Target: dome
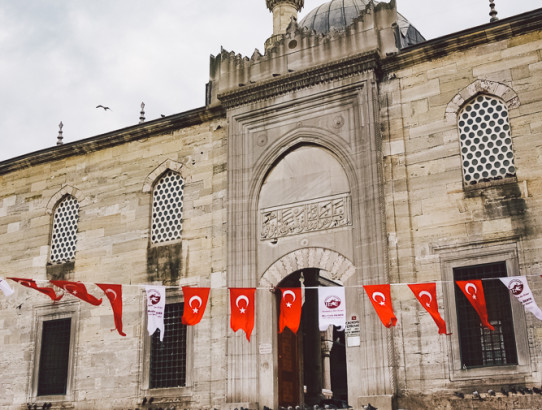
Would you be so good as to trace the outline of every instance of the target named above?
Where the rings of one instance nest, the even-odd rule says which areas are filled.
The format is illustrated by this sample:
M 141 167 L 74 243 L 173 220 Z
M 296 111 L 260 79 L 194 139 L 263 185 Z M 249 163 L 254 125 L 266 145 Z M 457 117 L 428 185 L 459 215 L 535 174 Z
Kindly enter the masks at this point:
M 320 34 L 327 34 L 333 28 L 342 31 L 356 19 L 372 0 L 332 0 L 315 8 L 305 17 L 299 22 L 299 26 L 308 28 Z M 425 39 L 413 25 L 404 17 L 398 13 L 399 38 L 397 42 L 398 48 L 402 48 L 423 42 Z

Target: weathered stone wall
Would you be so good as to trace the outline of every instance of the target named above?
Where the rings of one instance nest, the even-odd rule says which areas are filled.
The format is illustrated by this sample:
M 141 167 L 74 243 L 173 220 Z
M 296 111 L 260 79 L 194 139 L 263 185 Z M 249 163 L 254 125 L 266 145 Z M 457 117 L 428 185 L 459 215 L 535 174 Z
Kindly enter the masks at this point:
M 115 146 L 96 150 L 85 155 L 72 155 L 0 175 L 0 275 L 46 280 L 52 217 L 47 211 L 51 200 L 59 191 L 75 193 L 80 205 L 77 250 L 74 266 L 65 273 L 65 279 L 85 282 L 90 293 L 104 298 L 102 305 L 96 308 L 67 294 L 57 305 L 75 301 L 80 319 L 73 324 L 77 328 L 71 395 L 74 408 L 135 408 L 147 393 L 143 381 L 144 348 L 146 335 L 145 299 L 142 284 L 156 284 L 225 287 L 225 254 L 226 136 L 224 120 L 220 116 L 195 125 L 180 127 L 173 131 L 157 133 Z M 36 317 L 42 306 L 50 306 L 51 302 L 45 295 L 10 282 L 16 293 L 9 298 L 0 297 L 0 408 L 26 408 L 26 403 L 42 403 L 41 399 L 32 396 L 36 333 Z M 227 293 L 221 289 L 213 291 L 203 321 L 190 331 L 188 356 L 192 365 L 188 370 L 192 384 L 185 389 L 179 389 L 172 399 L 179 407 L 196 408 L 222 403 L 225 396 L 225 345 Z M 185 182 L 182 241 L 168 247 L 150 247 L 149 237 L 152 195 L 144 186 L 149 175 L 168 160 L 182 164 L 180 172 Z M 123 309 L 124 339 L 115 331 L 110 303 L 94 283 L 123 283 Z
M 473 264 L 484 262 L 483 255 L 505 253 L 504 249 L 512 249 L 517 267 L 512 274 L 527 275 L 538 302 L 542 304 L 541 253 L 542 233 L 538 216 L 542 211 L 541 191 L 542 185 L 542 34 L 539 30 L 521 35 L 504 25 L 497 30 L 487 29 L 423 45 L 392 58 L 385 65 L 384 79 L 380 85 L 381 127 L 383 131 L 384 173 L 390 272 L 391 283 L 413 283 L 439 281 L 438 292 L 440 310 L 448 325 L 455 320 L 447 300 L 454 290 L 445 260 L 463 254 L 472 256 Z M 395 373 L 400 408 L 466 408 L 466 403 L 453 396 L 453 391 L 484 392 L 513 384 L 540 387 L 542 326 L 531 314 L 521 315 L 527 342 L 517 347 L 528 363 L 507 376 L 499 367 L 483 376 L 473 370 L 454 369 L 453 358 L 457 335 L 438 336 L 435 324 L 406 286 L 395 286 L 393 290 L 394 306 L 399 322 L 393 333 L 396 356 Z M 478 92 L 496 95 L 508 104 L 517 175 L 517 179 L 482 184 L 477 187 L 464 187 L 458 127 L 452 111 Z M 469 399 L 469 408 L 512 408 L 512 398 L 507 407 L 504 398 L 481 404 Z M 526 408 L 541 407 L 535 395 L 536 405 L 529 403 Z M 439 395 L 438 403 L 430 396 L 431 392 Z M 486 40 L 474 46 L 480 37 Z

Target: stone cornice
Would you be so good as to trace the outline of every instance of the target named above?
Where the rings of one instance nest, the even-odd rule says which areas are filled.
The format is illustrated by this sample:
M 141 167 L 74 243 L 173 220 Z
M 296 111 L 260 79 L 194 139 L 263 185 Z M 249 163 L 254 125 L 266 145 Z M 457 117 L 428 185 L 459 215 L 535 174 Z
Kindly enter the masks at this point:
M 542 8 L 495 22 L 486 24 L 441 37 L 427 41 L 411 47 L 403 49 L 400 53 L 382 60 L 382 68 L 384 72 L 391 72 L 446 56 L 452 53 L 468 49 L 477 46 L 507 39 L 531 32 L 542 30 Z
M 225 117 L 225 110 L 220 106 L 204 107 L 169 116 L 104 134 L 84 139 L 58 146 L 55 146 L 0 162 L 0 175 L 51 161 L 55 161 L 75 155 L 82 155 L 129 142 L 151 137 L 155 135 L 172 131 L 187 127 L 201 124 L 207 121 Z
M 218 98 L 226 109 L 263 100 L 316 85 L 321 83 L 325 83 L 371 70 L 379 70 L 379 58 L 376 52 L 369 52 L 311 68 L 303 71 L 291 73 L 268 80 L 257 84 L 246 86 L 218 95 Z

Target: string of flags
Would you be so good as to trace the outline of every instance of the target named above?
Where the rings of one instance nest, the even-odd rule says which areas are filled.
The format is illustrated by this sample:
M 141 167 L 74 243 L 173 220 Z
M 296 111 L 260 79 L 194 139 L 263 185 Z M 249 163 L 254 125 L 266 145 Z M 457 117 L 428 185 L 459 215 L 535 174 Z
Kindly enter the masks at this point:
M 312 288 L 318 290 L 319 329 L 325 332 L 331 324 L 344 331 L 346 324 L 346 309 L 345 288 L 340 286 Z M 257 288 L 228 288 L 230 295 L 230 327 L 235 332 L 243 330 L 249 342 L 254 326 Z M 32 279 L 8 277 L 8 279 L 46 295 L 54 302 L 60 301 L 66 292 L 94 306 L 100 306 L 103 300 L 89 294 L 84 283 L 61 280 L 50 280 L 49 283 L 63 290 L 58 293 L 51 287 L 41 287 Z M 294 334 L 299 330 L 303 301 L 303 291 L 311 287 L 301 287 L 292 288 L 279 288 L 281 295 L 279 322 L 279 333 L 288 327 Z M 148 285 L 144 289 L 147 297 L 147 330 L 151 336 L 159 329 L 161 342 L 165 334 L 164 316 L 166 301 L 166 286 Z M 362 285 L 380 321 L 387 328 L 394 327 L 398 321 L 393 310 L 390 284 Z M 210 287 L 195 287 L 183 286 L 182 290 L 184 297 L 184 309 L 181 321 L 184 325 L 193 326 L 200 322 L 205 312 L 210 292 Z M 407 285 L 421 305 L 431 316 L 438 328 L 438 334 L 447 334 L 446 325 L 438 310 L 436 282 Z M 538 319 L 542 321 L 542 311 L 537 304 L 525 276 L 492 278 L 501 281 L 526 309 Z M 490 330 L 494 330 L 488 317 L 482 280 L 467 280 L 455 282 L 477 313 L 483 326 Z M 96 283 L 108 299 L 112 308 L 116 330 L 122 336 L 127 336 L 122 330 L 122 285 Z M 0 289 L 7 298 L 15 293 L 6 280 L 0 277 Z

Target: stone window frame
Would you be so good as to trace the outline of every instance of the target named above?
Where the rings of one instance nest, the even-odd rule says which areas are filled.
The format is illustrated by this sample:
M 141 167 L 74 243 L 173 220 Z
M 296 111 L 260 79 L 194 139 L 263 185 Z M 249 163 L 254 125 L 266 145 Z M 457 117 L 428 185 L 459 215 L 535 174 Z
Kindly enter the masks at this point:
M 461 247 L 447 247 L 436 250 L 440 257 L 441 272 L 443 283 L 443 292 L 445 307 L 445 318 L 450 335 L 447 339 L 448 360 L 450 379 L 454 381 L 469 380 L 483 378 L 497 381 L 502 380 L 508 383 L 521 382 L 527 374 L 532 373 L 530 352 L 526 318 L 524 308 L 517 302 L 511 299 L 511 305 L 517 354 L 518 364 L 498 366 L 479 367 L 463 369 L 461 365 L 460 346 L 456 310 L 456 303 L 454 286 L 454 268 L 498 262 L 505 262 L 508 276 L 520 276 L 516 242 L 489 244 L 474 244 Z
M 51 260 L 52 254 L 52 236 L 54 232 L 54 216 L 57 209 L 63 200 L 64 201 L 67 196 L 73 196 L 78 203 L 79 209 L 77 214 L 78 218 L 78 223 L 80 219 L 81 208 L 87 204 L 88 200 L 83 194 L 82 191 L 72 186 L 66 185 L 54 194 L 49 200 L 45 207 L 46 213 L 51 216 L 50 225 L 50 231 L 48 240 L 49 242 L 49 247 L 47 261 L 47 265 L 52 267 L 66 265 L 72 265 L 74 264 L 77 248 L 72 259 L 62 262 L 55 262 Z M 76 239 L 79 232 L 79 224 L 78 224 L 76 232 Z
M 142 305 L 145 316 L 144 326 L 141 326 L 143 343 L 142 344 L 142 366 L 140 386 L 140 396 L 171 399 L 173 398 L 180 399 L 190 399 L 192 395 L 193 375 L 193 358 L 194 354 L 193 331 L 193 326 L 187 326 L 186 337 L 186 347 L 185 352 L 186 358 L 185 381 L 185 386 L 162 388 L 150 388 L 150 368 L 151 346 L 151 337 L 148 332 L 147 327 L 146 302 L 146 292 L 142 289 Z M 184 303 L 184 297 L 179 289 L 166 289 L 166 304 L 179 303 Z
M 145 179 L 142 189 L 143 193 L 150 194 L 149 232 L 149 247 L 157 247 L 182 242 L 182 224 L 181 227 L 181 237 L 172 240 L 159 242 L 153 242 L 152 239 L 153 209 L 154 189 L 156 185 L 168 171 L 174 172 L 178 174 L 183 182 L 183 202 L 181 218 L 181 224 L 184 220 L 184 193 L 186 185 L 186 178 L 183 177 L 181 170 L 184 164 L 168 159 L 167 159 L 152 171 Z
M 509 85 L 489 80 L 478 79 L 473 82 L 458 92 L 449 102 L 445 110 L 445 122 L 450 125 L 453 125 L 457 131 L 457 138 L 460 151 L 461 148 L 458 121 L 460 113 L 465 106 L 476 97 L 482 94 L 501 99 L 508 110 L 510 127 L 512 127 L 513 119 L 511 115 L 511 111 L 519 107 L 521 102 L 516 92 Z M 517 176 L 512 177 L 499 180 L 494 180 L 487 182 L 482 182 L 472 185 L 465 183 L 465 177 L 462 178 L 463 187 L 465 191 L 480 189 L 491 186 L 513 183 L 517 183 Z M 461 169 L 463 169 L 462 164 L 462 157 L 460 152 L 461 162 Z M 514 138 L 511 132 L 512 141 Z M 517 162 L 515 165 L 517 171 Z
M 32 379 L 28 396 L 28 402 L 70 402 L 75 400 L 75 393 L 74 384 L 76 369 L 76 363 L 78 340 L 78 331 L 80 311 L 80 304 L 77 300 L 50 305 L 50 304 L 35 307 L 33 322 L 33 329 L 34 333 L 33 338 L 34 342 L 33 361 Z M 71 318 L 70 339 L 70 346 L 68 362 L 68 371 L 65 395 L 44 395 L 38 396 L 38 388 L 40 364 L 42 341 L 43 323 L 47 321 L 67 318 Z

